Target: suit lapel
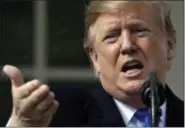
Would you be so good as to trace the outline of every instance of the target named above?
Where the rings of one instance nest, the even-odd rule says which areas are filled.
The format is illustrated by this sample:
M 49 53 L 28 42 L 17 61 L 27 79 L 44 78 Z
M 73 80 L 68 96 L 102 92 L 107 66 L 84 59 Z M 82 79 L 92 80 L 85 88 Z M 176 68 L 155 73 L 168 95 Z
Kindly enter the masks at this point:
M 166 121 L 166 127 L 184 127 L 184 104 L 179 98 L 175 96 L 168 86 L 165 87 L 167 87 L 166 89 L 167 105 Z
M 92 113 L 88 115 L 90 116 L 89 118 L 90 126 L 101 126 L 99 125 L 106 127 L 106 126 L 119 127 L 126 127 L 124 122 L 118 109 L 111 96 L 107 93 L 106 93 L 102 87 L 99 87 L 92 92 L 93 102 L 90 100 L 94 105 L 90 105 L 93 106 L 93 107 L 88 111 Z M 173 93 L 167 85 L 166 88 L 167 105 L 166 118 L 166 127 L 184 127 L 184 102 L 183 102 L 173 94 Z
M 93 96 L 94 97 L 96 101 L 98 106 L 100 109 L 102 113 L 102 115 L 101 122 L 103 126 L 122 127 L 120 126 L 125 127 L 125 125 L 120 113 L 115 103 L 114 102 L 114 101 L 111 96 L 106 93 L 102 87 L 100 87 L 92 92 Z

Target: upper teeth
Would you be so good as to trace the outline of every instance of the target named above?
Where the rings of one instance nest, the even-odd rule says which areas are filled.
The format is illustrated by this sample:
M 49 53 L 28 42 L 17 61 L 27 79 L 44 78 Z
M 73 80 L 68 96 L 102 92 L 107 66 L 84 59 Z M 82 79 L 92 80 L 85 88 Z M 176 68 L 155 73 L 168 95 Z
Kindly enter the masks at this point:
M 138 64 L 140 62 L 133 61 L 135 62 L 131 62 L 126 65 L 128 66 L 132 66 Z

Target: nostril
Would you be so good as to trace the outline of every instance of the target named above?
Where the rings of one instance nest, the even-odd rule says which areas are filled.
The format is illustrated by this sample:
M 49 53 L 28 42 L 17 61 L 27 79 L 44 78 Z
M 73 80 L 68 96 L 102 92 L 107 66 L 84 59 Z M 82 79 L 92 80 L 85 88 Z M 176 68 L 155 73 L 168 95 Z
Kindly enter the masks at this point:
M 132 47 L 123 48 L 121 51 L 121 53 L 125 55 L 126 54 L 133 55 L 138 53 L 138 49 L 137 48 L 132 46 Z

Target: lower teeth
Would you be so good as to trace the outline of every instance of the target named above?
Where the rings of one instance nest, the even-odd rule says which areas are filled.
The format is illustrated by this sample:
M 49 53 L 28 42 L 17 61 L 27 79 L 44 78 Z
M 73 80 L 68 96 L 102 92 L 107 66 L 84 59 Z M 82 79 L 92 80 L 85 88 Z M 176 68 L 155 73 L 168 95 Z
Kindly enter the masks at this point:
M 126 73 L 132 73 L 140 71 L 140 69 L 130 69 L 132 70 L 127 70 Z

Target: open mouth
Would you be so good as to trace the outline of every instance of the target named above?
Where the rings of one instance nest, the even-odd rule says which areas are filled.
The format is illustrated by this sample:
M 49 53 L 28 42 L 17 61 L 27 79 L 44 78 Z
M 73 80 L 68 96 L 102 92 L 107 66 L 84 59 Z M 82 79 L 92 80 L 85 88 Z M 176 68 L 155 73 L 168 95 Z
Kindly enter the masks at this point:
M 144 67 L 144 66 L 140 61 L 136 60 L 132 60 L 127 62 L 123 65 L 122 70 L 122 72 L 126 73 L 130 71 L 139 70 L 143 69 Z

